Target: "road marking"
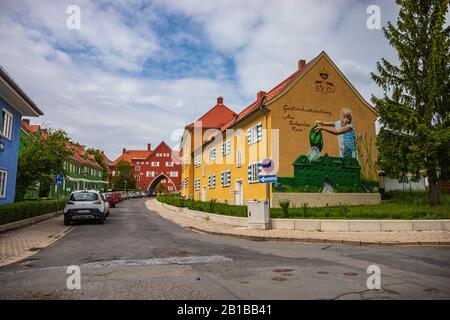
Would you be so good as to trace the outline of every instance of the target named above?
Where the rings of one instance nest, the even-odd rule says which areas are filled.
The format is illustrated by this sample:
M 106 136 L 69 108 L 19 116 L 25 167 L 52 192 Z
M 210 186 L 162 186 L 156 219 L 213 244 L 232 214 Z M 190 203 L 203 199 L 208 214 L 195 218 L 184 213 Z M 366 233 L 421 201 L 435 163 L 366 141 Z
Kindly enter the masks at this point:
M 106 260 L 88 263 L 85 263 L 78 266 L 81 268 L 96 268 L 119 267 L 147 266 L 166 265 L 174 265 L 172 264 L 180 265 L 197 264 L 210 263 L 233 262 L 233 259 L 223 256 L 191 256 L 187 257 L 174 257 L 160 258 L 144 259 L 122 260 Z M 31 268 L 16 271 L 13 273 L 23 273 L 39 271 L 61 270 L 65 270 L 68 266 L 55 266 L 53 267 Z M 2 271 L 0 274 L 4 274 Z
M 228 262 L 232 262 L 233 259 L 223 256 L 190 256 L 188 257 L 178 257 L 156 258 L 151 259 L 129 260 L 114 260 L 94 262 L 90 263 L 82 264 L 81 267 L 95 268 L 110 267 L 117 267 L 140 266 L 165 265 L 174 264 L 182 265 L 189 264 L 209 263 Z

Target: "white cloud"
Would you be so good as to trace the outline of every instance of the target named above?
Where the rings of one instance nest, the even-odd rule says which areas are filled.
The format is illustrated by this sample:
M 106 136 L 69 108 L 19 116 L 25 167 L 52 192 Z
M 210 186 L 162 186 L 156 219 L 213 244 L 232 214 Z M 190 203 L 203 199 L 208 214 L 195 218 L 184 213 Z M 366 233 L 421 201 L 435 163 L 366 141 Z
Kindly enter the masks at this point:
M 395 61 L 395 55 L 380 30 L 371 31 L 366 28 L 366 8 L 368 3 L 351 0 L 304 1 L 292 0 L 217 1 L 213 0 L 156 0 L 149 3 L 140 0 L 100 1 L 76 0 L 81 9 L 81 30 L 70 31 L 66 27 L 66 7 L 75 1 L 24 1 L 17 2 L 0 2 L 0 61 L 44 111 L 47 115 L 36 121 L 49 123 L 53 127 L 65 129 L 75 140 L 87 145 L 102 148 L 112 157 L 118 155 L 124 146 L 129 149 L 144 148 L 147 142 L 157 144 L 162 140 L 170 140 L 172 132 L 197 118 L 213 105 L 217 96 L 224 95 L 226 104 L 237 111 L 246 106 L 259 90 L 269 90 L 297 69 L 297 61 L 302 58 L 310 60 L 324 49 L 366 99 L 381 92 L 370 79 L 369 72 L 375 70 L 375 64 L 382 56 Z M 182 14 L 201 28 L 187 28 L 170 35 L 157 33 L 155 26 L 164 22 L 170 26 L 167 16 L 160 14 L 161 10 L 168 14 Z M 145 68 L 146 62 L 185 61 L 174 68 L 185 68 L 198 76 L 165 77 Z M 199 64 L 191 64 L 184 51 L 176 49 L 184 45 L 210 48 Z M 370 2 L 381 6 L 383 25 L 388 19 L 395 20 L 396 10 L 395 4 L 377 0 Z M 226 66 L 226 58 L 234 63 L 234 75 Z M 175 47 L 163 46 L 169 39 Z

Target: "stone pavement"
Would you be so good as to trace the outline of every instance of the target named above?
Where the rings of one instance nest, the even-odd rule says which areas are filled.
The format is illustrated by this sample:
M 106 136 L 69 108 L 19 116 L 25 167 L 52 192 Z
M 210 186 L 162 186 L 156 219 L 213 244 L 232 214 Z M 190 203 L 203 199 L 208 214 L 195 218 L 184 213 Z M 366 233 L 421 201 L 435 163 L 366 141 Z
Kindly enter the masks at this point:
M 156 212 L 164 218 L 169 220 L 187 229 L 218 235 L 262 241 L 293 241 L 323 243 L 335 243 L 359 245 L 450 245 L 450 232 L 444 231 L 400 231 L 378 232 L 331 232 L 311 231 L 289 230 L 249 230 L 244 227 L 238 227 L 230 225 L 217 223 L 198 218 L 193 218 L 182 213 L 173 211 L 158 204 L 156 200 L 153 199 L 146 202 L 146 205 L 149 210 Z
M 58 216 L 44 221 L 22 228 L 10 231 L 4 233 L 0 233 L 0 266 L 4 266 L 24 259 L 31 256 L 41 249 L 46 247 L 63 236 L 74 227 L 64 226 L 62 216 Z

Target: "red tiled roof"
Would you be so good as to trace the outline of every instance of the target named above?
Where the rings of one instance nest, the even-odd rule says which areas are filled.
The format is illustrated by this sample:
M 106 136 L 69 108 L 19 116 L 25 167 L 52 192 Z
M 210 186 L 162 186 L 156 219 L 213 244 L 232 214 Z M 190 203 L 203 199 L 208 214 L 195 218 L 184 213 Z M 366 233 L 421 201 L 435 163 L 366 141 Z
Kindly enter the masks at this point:
M 115 160 L 111 163 L 111 166 L 115 166 L 119 161 L 123 160 L 131 163 L 133 158 L 134 159 L 145 159 L 149 157 L 152 153 L 152 151 L 144 150 L 127 150 Z
M 237 114 L 229 108 L 223 104 L 223 98 L 219 97 L 217 100 L 217 104 L 197 120 L 196 122 L 202 122 L 202 128 L 221 128 L 225 124 L 234 119 Z M 195 122 L 188 125 L 187 127 L 193 127 Z
M 65 149 L 73 151 L 73 154 L 68 155 L 68 159 L 76 162 L 81 164 L 85 164 L 95 168 L 101 169 L 101 167 L 95 160 L 95 156 L 88 154 L 86 158 L 84 157 L 87 153 L 83 146 L 68 142 Z M 47 137 L 47 129 L 41 129 L 40 125 L 30 124 L 22 120 L 21 125 L 25 132 L 30 133 L 35 133 L 40 130 L 41 134 L 41 138 L 45 141 Z
M 86 150 L 81 146 L 76 144 L 70 143 L 65 147 L 68 149 L 73 151 L 73 154 L 69 155 L 68 158 L 72 160 L 81 164 L 85 164 L 95 168 L 99 169 L 103 168 L 95 161 L 95 155 L 93 155 L 87 154 Z M 84 156 L 87 155 L 86 157 Z
M 301 68 L 300 68 L 291 75 L 276 86 L 268 92 L 260 96 L 252 103 L 240 112 L 237 118 L 234 122 L 229 122 L 227 127 L 222 127 L 222 131 L 227 128 L 237 121 L 244 119 L 258 109 L 264 99 L 268 101 L 276 97 L 283 92 L 285 88 L 295 80 L 300 74 L 304 72 L 309 65 L 315 61 L 319 57 L 316 57 L 308 63 Z
M 40 125 L 29 124 L 23 120 L 21 122 L 21 126 L 24 130 L 25 132 L 30 133 L 35 133 L 39 131 L 40 129 Z
M 241 111 L 237 116 L 227 122 L 222 126 L 221 126 L 220 130 L 223 131 L 230 127 L 235 123 L 247 117 L 259 108 L 264 99 L 266 100 L 270 100 L 276 97 L 283 92 L 285 88 L 295 80 L 300 74 L 304 72 L 308 65 L 314 62 L 318 57 L 316 57 L 307 64 L 300 68 L 291 75 L 268 92 L 266 93 L 262 92 L 257 95 L 257 99 L 248 106 Z
M 283 92 L 297 77 L 305 71 L 307 67 L 318 59 L 319 55 L 306 64 L 305 62 L 299 69 L 268 92 L 267 93 L 263 92 L 258 93 L 257 99 L 244 109 L 238 114 L 224 122 L 222 126 L 220 126 L 220 131 L 223 131 L 230 127 L 237 122 L 244 119 L 250 115 L 259 108 L 264 99 L 265 100 L 268 101 L 273 99 Z M 212 134 L 204 140 L 208 141 L 218 134 L 218 132 Z

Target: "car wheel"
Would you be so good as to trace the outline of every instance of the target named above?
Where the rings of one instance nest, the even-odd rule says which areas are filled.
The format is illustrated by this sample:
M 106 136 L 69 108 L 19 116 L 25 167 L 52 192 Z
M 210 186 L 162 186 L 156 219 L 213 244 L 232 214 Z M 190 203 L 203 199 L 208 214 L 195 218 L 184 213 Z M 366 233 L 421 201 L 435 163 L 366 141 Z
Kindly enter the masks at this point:
M 70 219 L 66 216 L 64 216 L 64 225 L 68 226 L 69 224 L 70 226 Z
M 98 223 L 99 221 L 99 224 L 104 224 L 105 219 L 105 215 L 103 214 L 99 219 Z

